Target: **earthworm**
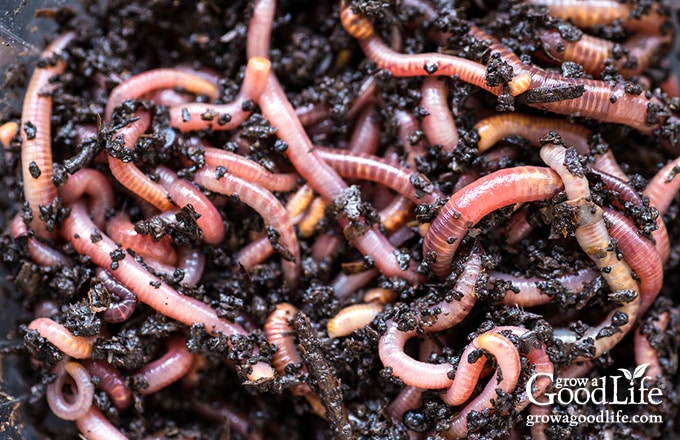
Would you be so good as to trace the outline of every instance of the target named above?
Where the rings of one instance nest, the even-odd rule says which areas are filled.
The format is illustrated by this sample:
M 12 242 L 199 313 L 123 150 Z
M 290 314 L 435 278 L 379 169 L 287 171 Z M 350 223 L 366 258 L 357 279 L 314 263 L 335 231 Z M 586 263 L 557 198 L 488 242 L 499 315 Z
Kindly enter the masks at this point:
M 103 228 L 106 222 L 106 215 L 108 210 L 112 210 L 114 206 L 114 199 L 113 190 L 109 180 L 102 172 L 88 168 L 82 168 L 69 176 L 65 184 L 59 188 L 58 194 L 64 203 L 71 204 L 78 200 L 85 195 L 89 196 L 88 210 L 91 212 L 94 222 L 99 228 Z
M 119 158 L 108 155 L 108 162 L 111 172 L 118 182 L 134 194 L 151 204 L 157 209 L 161 211 L 166 211 L 175 207 L 169 197 L 167 190 L 162 187 L 156 182 L 153 181 L 132 162 L 126 162 Z M 148 112 L 144 111 L 136 112 L 135 118 L 112 135 L 109 142 L 122 143 L 126 149 L 133 150 L 137 140 L 148 128 L 150 121 L 150 116 Z
M 238 251 L 234 260 L 248 272 L 249 272 L 257 265 L 261 263 L 273 255 L 274 250 L 269 239 L 266 235 L 262 235 L 261 237 L 253 241 Z
M 642 316 L 652 304 L 661 290 L 663 283 L 663 262 L 653 243 L 639 234 L 634 224 L 622 214 L 609 208 L 604 208 L 604 219 L 610 224 L 609 233 L 617 242 L 626 263 L 634 270 L 639 283 L 640 302 L 638 316 Z
M 420 407 L 420 400 L 424 390 L 413 386 L 405 386 L 402 390 L 389 404 L 386 409 L 387 414 L 394 420 L 401 420 L 406 412 Z M 441 351 L 434 337 L 424 336 L 419 338 L 419 360 L 424 362 L 427 361 L 432 353 L 440 353 Z
M 377 182 L 390 188 L 417 204 L 424 203 L 433 204 L 444 197 L 424 175 L 415 172 L 407 168 L 399 166 L 379 157 L 360 153 L 355 153 L 345 150 L 341 150 L 322 147 L 316 147 L 315 149 L 321 159 L 331 166 L 340 176 L 350 179 L 359 179 Z
M 177 263 L 177 254 L 173 248 L 171 238 L 166 236 L 157 241 L 153 239 L 150 235 L 142 235 L 137 232 L 127 213 L 120 211 L 106 222 L 106 232 L 116 243 L 120 243 L 121 247 L 132 249 L 135 253 L 144 257 L 149 257 L 164 264 L 171 265 Z
M 548 30 L 539 35 L 547 54 L 553 59 L 560 62 L 572 61 L 581 65 L 586 72 L 598 78 L 606 66 L 606 61 L 612 58 L 615 48 L 615 43 L 585 34 L 577 41 L 573 42 L 562 38 L 557 30 Z M 672 36 L 669 32 L 666 35 L 644 34 L 635 35 L 621 45 L 621 49 L 626 50 L 626 55 L 617 61 L 618 70 L 625 79 L 640 74 L 651 62 L 662 46 L 671 43 Z
M 64 420 L 74 421 L 86 414 L 92 405 L 94 393 L 94 385 L 87 370 L 82 364 L 72 361 L 61 361 L 54 366 L 53 373 L 57 375 L 56 380 L 46 386 L 46 399 L 51 411 L 58 417 Z M 64 393 L 64 389 L 68 382 L 67 381 L 71 382 L 70 387 L 72 395 L 67 397 Z
M 136 308 L 137 298 L 135 294 L 124 285 L 119 282 L 106 270 L 102 268 L 97 268 L 96 272 L 97 280 L 118 300 L 111 302 L 108 309 L 102 312 L 101 316 L 104 321 L 115 323 L 126 321 L 132 314 Z
M 14 121 L 9 121 L 0 125 L 0 146 L 4 152 L 5 164 L 9 163 L 12 157 L 12 151 L 10 150 L 11 146 L 12 140 L 18 134 L 19 128 L 19 124 Z
M 237 195 L 240 201 L 248 205 L 261 215 L 266 223 L 275 233 L 282 259 L 282 265 L 286 282 L 292 287 L 296 286 L 299 280 L 300 264 L 300 253 L 298 241 L 292 224 L 285 208 L 277 198 L 269 191 L 240 178 L 228 174 L 221 176 L 214 167 L 204 167 L 195 174 L 194 178 L 195 182 L 211 191 L 229 196 Z
M 375 105 L 371 104 L 366 106 L 359 114 L 353 128 L 352 133 L 347 146 L 347 150 L 367 154 L 375 155 L 380 145 L 381 129 L 380 125 L 376 120 L 378 114 Z
M 499 333 L 493 331 L 484 333 L 473 340 L 468 347 L 472 347 L 470 354 L 474 351 L 481 349 L 494 355 L 497 365 L 497 374 L 494 374 L 480 394 L 467 404 L 454 418 L 449 429 L 445 434 L 448 438 L 464 438 L 468 436 L 467 417 L 472 411 L 481 411 L 492 406 L 491 400 L 498 398 L 497 389 L 510 393 L 514 390 L 521 371 L 521 364 L 518 350 L 507 338 Z M 486 355 L 479 356 L 473 364 L 464 351 L 456 373 L 456 378 L 463 377 L 466 371 L 477 365 L 480 372 L 486 360 Z M 471 393 L 474 388 L 475 378 L 470 382 L 461 384 L 460 388 L 452 386 L 442 398 L 446 403 L 452 402 L 449 398 L 449 392 L 469 388 Z M 452 400 L 458 404 L 464 402 Z
M 306 127 L 314 126 L 321 123 L 329 118 L 329 111 L 327 106 L 321 102 L 317 104 L 308 104 L 304 106 L 296 107 L 295 112 L 302 125 Z
M 612 292 L 624 292 L 635 296 L 624 301 L 616 309 L 612 310 L 601 324 L 588 330 L 584 336 L 594 340 L 595 357 L 615 346 L 631 328 L 638 315 L 640 300 L 638 285 L 633 279 L 629 265 L 624 260 L 619 260 L 617 254 L 611 250 L 611 239 L 604 222 L 602 209 L 590 201 L 590 191 L 585 177 L 567 169 L 565 162 L 566 149 L 561 146 L 549 144 L 541 148 L 541 159 L 556 171 L 563 180 L 566 194 L 569 199 L 566 203 L 575 210 L 578 225 L 574 234 L 580 246 L 601 271 Z M 559 330 L 559 337 L 565 342 L 575 341 L 574 336 Z M 612 328 L 607 324 L 612 322 Z
M 669 18 L 658 14 L 654 8 L 644 14 L 634 14 L 634 5 L 621 3 L 615 0 L 527 0 L 528 4 L 539 6 L 546 6 L 550 15 L 566 20 L 581 28 L 587 28 L 593 26 L 611 25 L 617 20 L 621 20 L 624 28 L 630 30 L 656 31 Z
M 214 335 L 219 332 L 226 336 L 241 335 L 245 336 L 246 332 L 237 324 L 228 322 L 219 318 L 214 309 L 199 300 L 180 294 L 156 277 L 150 275 L 142 265 L 128 256 L 107 236 L 97 231 L 82 203 L 78 202 L 71 207 L 71 214 L 63 224 L 62 233 L 78 253 L 88 256 L 94 264 L 104 268 L 114 265 L 113 276 L 136 294 L 138 300 L 146 304 L 166 316 L 188 325 L 203 323 L 207 333 Z M 274 376 L 270 366 L 263 362 L 259 362 L 250 366 L 253 370 L 245 376 L 250 380 L 270 379 Z M 116 262 L 111 258 L 116 255 Z M 118 261 L 118 256 L 123 257 Z
M 395 291 L 391 289 L 381 288 L 372 288 L 365 292 L 362 299 L 366 303 L 371 303 L 376 302 L 383 305 L 391 303 L 396 299 L 397 295 Z
M 245 439 L 252 440 L 263 440 L 264 436 L 260 429 L 253 426 L 252 422 L 248 419 L 247 415 L 234 408 L 226 402 L 211 402 L 209 403 L 199 399 L 192 399 L 192 404 L 196 413 L 201 416 L 219 423 L 228 424 L 229 428 L 236 432 Z
M 396 124 L 398 138 L 404 150 L 404 154 L 406 157 L 406 163 L 411 170 L 416 170 L 418 159 L 425 157 L 427 145 L 424 138 L 414 143 L 412 136 L 415 131 L 421 129 L 421 125 L 418 120 L 414 117 L 412 113 L 397 108 L 394 112 L 394 120 Z M 391 147 L 384 156 L 387 161 L 396 164 L 400 161 L 397 160 L 398 155 Z
M 356 304 L 348 306 L 342 309 L 327 322 L 327 332 L 330 338 L 336 338 L 350 335 L 354 331 L 362 328 L 371 323 L 384 308 L 384 305 L 377 303 L 365 303 L 361 304 Z
M 327 205 L 326 201 L 318 196 L 312 202 L 309 207 L 309 208 L 298 224 L 298 230 L 302 238 L 309 238 L 314 234 L 319 223 L 325 216 L 325 212 Z
M 194 103 L 182 104 L 170 107 L 170 125 L 182 132 L 194 131 L 206 129 L 213 131 L 224 130 L 231 130 L 241 125 L 250 115 L 254 107 L 254 102 L 258 99 L 264 88 L 269 73 L 270 63 L 268 59 L 260 57 L 253 57 L 248 60 L 244 78 L 238 94 L 234 100 L 227 104 L 214 104 Z
M 142 395 L 146 395 L 154 393 L 166 387 L 175 382 L 184 376 L 192 365 L 193 359 L 193 355 L 186 346 L 187 341 L 184 337 L 176 336 L 172 336 L 166 341 L 167 351 L 163 356 L 145 365 L 133 374 L 142 380 L 139 381 L 144 384 L 139 391 Z
M 634 335 L 634 346 L 636 365 L 648 364 L 646 375 L 654 379 L 663 376 L 663 372 L 662 367 L 659 361 L 659 352 L 653 347 L 645 334 L 643 334 L 643 326 L 639 326 Z M 665 332 L 670 320 L 670 316 L 669 312 L 663 312 L 653 324 L 653 330 L 651 335 Z
M 269 53 L 271 41 L 271 33 L 276 7 L 276 0 L 255 0 L 253 14 L 248 24 L 248 30 L 246 42 L 246 55 L 249 60 L 255 57 L 261 57 L 269 59 Z
M 618 194 L 619 201 L 623 203 L 627 202 L 639 206 L 643 206 L 644 202 L 640 196 L 626 181 L 627 179 L 622 180 L 607 173 L 596 170 L 592 170 L 603 182 L 607 191 L 612 191 Z M 666 261 L 670 252 L 670 244 L 667 229 L 662 217 L 663 212 L 659 212 L 650 196 L 650 206 L 656 209 L 656 224 L 657 228 L 650 232 L 662 263 Z M 645 191 L 651 186 L 648 185 Z M 613 204 L 618 207 L 617 203 Z M 651 190 L 654 191 L 654 186 Z
M 107 362 L 100 360 L 87 359 L 83 361 L 83 365 L 85 366 L 92 377 L 98 378 L 98 387 L 104 390 L 109 397 L 112 403 L 119 409 L 127 408 L 132 403 L 132 394 L 130 390 L 127 386 L 124 378 L 120 371 Z
M 501 304 L 508 305 L 515 305 L 523 307 L 530 307 L 549 303 L 553 297 L 543 293 L 539 286 L 547 280 L 536 277 L 521 277 L 515 276 L 498 271 L 490 271 L 489 276 L 492 283 L 502 280 L 512 283 L 512 287 L 519 291 L 508 290 Z M 558 282 L 562 287 L 572 292 L 578 292 L 582 290 L 585 284 L 591 282 L 597 274 L 589 268 L 579 269 L 576 273 L 557 277 L 553 280 Z
M 89 411 L 84 415 L 76 420 L 76 425 L 81 433 L 89 440 L 127 440 L 128 437 L 122 434 L 119 429 L 114 426 L 101 412 L 96 406 L 92 405 Z
M 456 76 L 462 80 L 497 95 L 504 94 L 503 87 L 489 84 L 486 79 L 487 69 L 484 65 L 467 59 L 438 53 L 410 54 L 402 54 L 394 51 L 382 42 L 369 19 L 363 15 L 355 13 L 349 5 L 343 0 L 341 4 L 341 22 L 346 32 L 357 39 L 365 55 L 373 61 L 382 69 L 389 70 L 395 77 L 432 76 Z M 506 85 L 511 95 L 516 96 L 526 91 L 532 79 L 526 74 L 515 75 Z
M 267 318 L 264 325 L 264 334 L 268 342 L 277 348 L 272 357 L 272 364 L 278 373 L 282 376 L 287 375 L 286 366 L 291 364 L 297 368 L 298 366 L 301 374 L 308 374 L 295 342 L 295 331 L 291 323 L 297 313 L 297 309 L 292 305 L 288 303 L 279 303 L 276 308 Z M 325 410 L 318 395 L 305 383 L 290 387 L 291 392 L 295 395 L 304 397 L 310 404 L 314 412 L 321 417 L 325 417 Z
M 68 356 L 78 359 L 85 359 L 90 358 L 95 337 L 88 337 L 76 336 L 62 325 L 49 318 L 35 318 L 28 326 L 28 330 L 36 330 L 42 338 L 44 338 L 61 351 Z
M 307 184 L 303 184 L 296 192 L 289 196 L 286 202 L 286 209 L 291 219 L 295 219 L 306 211 L 310 204 L 314 199 L 314 190 Z
M 406 385 L 429 389 L 438 389 L 445 388 L 458 389 L 467 385 L 462 379 L 449 379 L 448 374 L 452 368 L 450 364 L 432 364 L 415 360 L 404 352 L 404 347 L 407 341 L 418 333 L 417 329 L 402 331 L 395 320 L 391 319 L 387 321 L 387 329 L 380 339 L 378 350 L 381 361 L 386 368 L 391 368 L 392 375 L 402 380 Z M 462 293 L 462 298 L 454 299 L 450 302 L 444 301 L 427 308 L 431 310 L 440 309 L 441 313 L 437 314 L 434 320 L 424 317 L 419 312 L 416 319 L 426 332 L 432 332 L 441 331 L 452 327 L 466 317 L 477 300 L 474 286 L 481 270 L 481 258 L 480 251 L 475 251 L 470 255 L 463 272 L 458 278 L 452 291 Z M 456 378 L 462 377 L 456 374 Z
M 459 136 L 457 128 L 450 108 L 448 102 L 448 87 L 445 81 L 436 77 L 428 77 L 423 79 L 421 105 L 428 114 L 423 119 L 422 124 L 423 130 L 427 138 L 431 145 L 439 145 L 445 151 L 453 151 L 457 145 Z
M 12 235 L 15 239 L 26 238 L 26 243 L 31 260 L 45 267 L 73 267 L 73 261 L 62 253 L 50 246 L 42 242 L 31 233 L 30 234 L 21 212 L 15 215 L 12 220 L 10 226 L 10 230 Z
M 441 277 L 448 275 L 454 254 L 468 230 L 486 215 L 499 208 L 517 203 L 521 203 L 547 199 L 557 194 L 562 188 L 562 181 L 555 172 L 547 168 L 524 166 L 500 170 L 476 180 L 453 195 L 430 225 L 423 243 L 423 254 L 434 274 Z
M 57 235 L 53 230 L 54 226 L 49 221 L 45 222 L 40 217 L 40 206 L 49 207 L 57 196 L 57 190 L 52 180 L 53 174 L 52 143 L 51 128 L 52 100 L 51 92 L 56 88 L 53 79 L 64 72 L 66 65 L 60 55 L 75 37 L 75 32 L 66 32 L 55 39 L 41 54 L 42 60 L 34 71 L 25 93 L 21 116 L 21 164 L 24 198 L 31 208 L 32 216 L 29 226 L 40 238 L 53 238 Z
M 205 164 L 210 166 L 217 167 L 224 167 L 228 173 L 241 178 L 252 182 L 272 191 L 288 192 L 294 189 L 298 186 L 298 175 L 291 173 L 273 173 L 257 163 L 238 154 L 212 147 L 204 147 Z
M 524 101 L 529 106 L 560 114 L 592 118 L 602 122 L 622 124 L 634 128 L 644 134 L 650 135 L 664 124 L 679 125 L 676 116 L 664 116 L 667 110 L 665 105 L 656 97 L 644 93 L 636 94 L 627 92 L 624 84 L 611 85 L 603 81 L 581 78 L 564 78 L 558 74 L 547 72 L 537 67 L 523 64 L 518 57 L 495 39 L 478 29 L 472 34 L 491 42 L 490 49 L 501 54 L 501 58 L 510 64 L 522 75 L 526 75 L 531 78 Z M 544 99 L 540 96 L 548 91 L 559 92 L 555 98 Z M 658 110 L 661 114 L 654 114 Z M 562 96 L 563 91 L 567 94 Z
M 169 68 L 159 68 L 137 74 L 127 79 L 116 86 L 111 92 L 108 99 L 105 112 L 105 117 L 106 121 L 110 121 L 115 108 L 124 101 L 135 98 L 139 98 L 150 92 L 162 89 L 178 89 L 198 95 L 205 95 L 211 100 L 216 100 L 219 95 L 219 89 L 217 85 L 203 76 L 194 72 L 190 72 L 186 70 Z
M 166 189 L 169 195 L 178 206 L 182 206 L 191 205 L 199 216 L 196 220 L 197 225 L 202 230 L 203 242 L 209 244 L 216 245 L 222 242 L 225 236 L 225 232 L 222 219 L 214 204 L 195 186 L 187 180 L 178 177 L 176 173 L 168 168 L 162 165 L 155 168 L 155 172 L 159 177 L 159 182 L 162 187 Z
M 354 99 L 351 102 L 347 112 L 347 116 L 350 120 L 354 118 L 360 110 L 366 106 L 375 97 L 378 86 L 375 76 L 368 76 L 361 84 Z
M 389 205 L 388 205 L 379 212 L 380 221 L 382 225 L 388 233 L 394 232 L 403 226 L 412 215 L 414 210 L 414 205 L 407 197 L 401 196 L 395 196 Z
M 335 171 L 318 156 L 310 140 L 306 135 L 280 85 L 271 73 L 266 88 L 261 96 L 259 102 L 263 115 L 278 129 L 277 134 L 288 146 L 286 154 L 298 172 L 326 201 L 330 202 L 343 195 L 348 185 L 337 175 Z M 351 240 L 354 246 L 364 255 L 370 256 L 383 274 L 387 276 L 393 276 L 405 278 L 412 282 L 422 282 L 422 277 L 413 271 L 402 269 L 398 263 L 394 253 L 394 249 L 383 235 L 373 229 L 368 229 L 361 235 Z M 349 222 L 345 217 L 338 220 L 343 230 Z
M 509 244 L 516 244 L 528 236 L 534 228 L 529 222 L 527 218 L 527 212 L 524 208 L 515 212 L 512 216 L 509 224 L 505 227 L 503 232 L 506 237 L 506 242 Z
M 650 201 L 650 205 L 655 207 L 659 212 L 660 216 L 664 215 L 668 210 L 675 196 L 680 189 L 680 179 L 675 177 L 680 169 L 680 157 L 668 163 L 655 174 L 649 182 L 643 193 Z
M 333 289 L 335 297 L 341 300 L 345 299 L 353 293 L 360 289 L 379 275 L 379 271 L 375 269 L 368 269 L 358 273 L 347 274 L 343 272 L 337 275 L 330 284 Z M 402 227 L 394 232 L 390 237 L 390 242 L 395 246 L 399 246 L 416 235 L 408 227 Z M 375 299 L 364 299 L 365 302 L 373 301 Z
M 479 136 L 478 147 L 480 153 L 484 152 L 505 137 L 514 136 L 521 136 L 526 139 L 534 146 L 540 146 L 540 139 L 551 131 L 557 132 L 564 143 L 575 148 L 579 154 L 587 155 L 591 152 L 588 140 L 592 131 L 580 125 L 569 123 L 567 120 L 534 116 L 515 112 L 516 113 L 503 113 L 485 118 L 476 123 L 474 127 Z M 608 173 L 625 181 L 628 179 L 626 175 L 621 169 L 615 159 L 612 152 L 608 149 L 606 153 L 595 155 L 593 167 L 601 171 Z

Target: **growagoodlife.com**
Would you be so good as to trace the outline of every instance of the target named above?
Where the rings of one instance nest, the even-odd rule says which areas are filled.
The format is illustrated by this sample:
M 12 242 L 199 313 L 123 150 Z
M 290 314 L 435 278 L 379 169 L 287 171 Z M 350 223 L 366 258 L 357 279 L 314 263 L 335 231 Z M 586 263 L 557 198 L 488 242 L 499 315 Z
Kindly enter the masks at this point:
M 661 414 L 633 414 L 635 415 L 624 414 L 622 410 L 606 410 L 602 409 L 599 414 L 542 414 L 528 415 L 526 419 L 526 426 L 532 427 L 536 424 L 567 424 L 570 426 L 576 426 L 584 424 L 660 424 L 664 422 Z

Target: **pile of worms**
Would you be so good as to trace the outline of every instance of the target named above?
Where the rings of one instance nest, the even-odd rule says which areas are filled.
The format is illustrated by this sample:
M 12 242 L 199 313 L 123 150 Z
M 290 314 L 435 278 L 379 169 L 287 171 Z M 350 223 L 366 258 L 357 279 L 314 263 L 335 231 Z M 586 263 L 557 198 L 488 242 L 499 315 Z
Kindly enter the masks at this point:
M 20 323 L 1 347 L 4 355 L 21 359 L 26 394 L 18 397 L 25 423 L 38 438 L 241 439 L 668 438 L 677 436 L 680 255 L 677 193 L 680 186 L 680 90 L 670 62 L 674 43 L 673 0 L 456 0 L 226 1 L 114 0 L 39 12 L 60 29 L 35 62 L 18 66 L 2 87 L 24 88 L 22 108 L 0 122 L 4 231 L 0 240 Z M 620 377 L 622 369 L 634 387 L 654 390 L 654 403 L 618 405 L 611 390 L 602 399 L 554 398 L 560 379 Z M 605 410 L 652 423 L 594 419 Z M 564 423 L 560 416 L 583 415 L 584 423 Z

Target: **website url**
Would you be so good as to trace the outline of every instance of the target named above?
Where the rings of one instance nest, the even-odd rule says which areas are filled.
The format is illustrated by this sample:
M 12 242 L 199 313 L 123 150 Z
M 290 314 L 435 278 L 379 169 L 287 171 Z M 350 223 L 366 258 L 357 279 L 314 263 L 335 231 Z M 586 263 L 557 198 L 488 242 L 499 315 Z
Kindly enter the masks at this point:
M 632 415 L 624 414 L 622 410 L 615 411 L 611 410 L 603 410 L 598 414 L 544 414 L 528 415 L 526 421 L 526 426 L 532 426 L 535 424 L 567 424 L 570 426 L 577 426 L 581 424 L 586 424 L 603 423 L 607 424 L 611 423 L 634 424 L 659 424 L 663 423 L 663 419 L 662 415 L 656 414 L 638 414 Z

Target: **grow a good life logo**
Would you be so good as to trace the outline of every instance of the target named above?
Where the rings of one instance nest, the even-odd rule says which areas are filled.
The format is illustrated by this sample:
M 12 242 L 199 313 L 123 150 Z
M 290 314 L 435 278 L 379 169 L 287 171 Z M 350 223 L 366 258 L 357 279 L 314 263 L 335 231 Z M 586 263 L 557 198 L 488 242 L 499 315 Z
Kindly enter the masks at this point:
M 650 405 L 655 406 L 661 404 L 663 400 L 663 388 L 652 386 L 654 379 L 644 374 L 649 364 L 643 364 L 631 371 L 620 368 L 621 375 L 613 375 L 596 378 L 554 378 L 552 374 L 538 373 L 531 377 L 526 386 L 526 393 L 531 403 L 540 406 L 546 406 L 555 404 L 564 405 L 603 405 L 609 407 L 613 405 Z M 625 414 L 623 410 L 602 409 L 598 414 L 540 414 L 527 416 L 527 425 L 532 426 L 536 423 L 567 423 L 571 426 L 587 423 L 663 423 L 662 416 L 658 414 Z M 538 397 L 533 396 L 531 391 L 538 380 L 549 379 L 552 383 L 552 390 Z

